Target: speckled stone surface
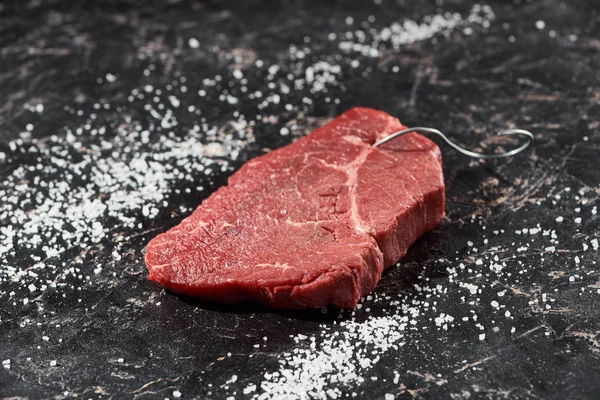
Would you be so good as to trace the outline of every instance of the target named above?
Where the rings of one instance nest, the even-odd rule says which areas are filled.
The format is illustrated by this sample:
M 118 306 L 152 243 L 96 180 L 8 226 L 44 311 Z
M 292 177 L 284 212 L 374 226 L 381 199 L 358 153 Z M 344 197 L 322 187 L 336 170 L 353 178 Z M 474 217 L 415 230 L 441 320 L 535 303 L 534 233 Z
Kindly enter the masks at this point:
M 466 18 L 473 6 L 469 1 L 418 1 L 387 2 L 293 1 L 197 2 L 111 2 L 37 1 L 0 3 L 0 152 L 0 179 L 5 180 L 21 163 L 35 163 L 15 140 L 65 135 L 64 127 L 78 127 L 98 102 L 112 106 L 97 113 L 113 128 L 126 123 L 126 115 L 143 121 L 151 119 L 142 106 L 126 105 L 131 90 L 150 84 L 160 88 L 183 76 L 194 93 L 185 99 L 185 106 L 195 105 L 209 124 L 224 125 L 237 110 L 251 120 L 264 116 L 253 128 L 256 141 L 243 148 L 227 170 L 188 182 L 173 180 L 172 193 L 153 219 L 137 213 L 135 230 L 111 222 L 109 233 L 93 246 L 69 250 L 57 257 L 56 265 L 76 263 L 84 278 L 70 277 L 65 285 L 30 294 L 24 281 L 0 280 L 0 360 L 11 360 L 0 368 L 0 398 L 228 398 L 248 398 L 260 392 L 265 372 L 277 371 L 282 354 L 302 346 L 290 337 L 299 334 L 318 338 L 344 328 L 339 321 L 391 315 L 388 296 L 415 299 L 423 287 L 433 291 L 430 308 L 423 310 L 423 297 L 414 304 L 423 311 L 416 323 L 420 330 L 406 330 L 397 348 L 379 352 L 380 360 L 361 372 L 365 381 L 342 386 L 331 383 L 343 396 L 413 398 L 600 398 L 600 286 L 599 219 L 595 211 L 600 193 L 600 20 L 597 1 L 489 1 L 494 17 L 489 26 L 470 21 L 429 38 L 395 46 L 383 45 L 376 55 L 342 48 L 345 32 L 383 28 L 402 21 L 426 22 L 426 16 L 453 12 Z M 353 315 L 334 310 L 293 313 L 274 312 L 250 306 L 228 307 L 201 303 L 169 293 L 147 280 L 142 250 L 150 238 L 176 224 L 246 159 L 290 142 L 295 135 L 281 135 L 281 127 L 292 125 L 297 136 L 351 107 L 360 105 L 382 109 L 400 118 L 404 124 L 437 127 L 469 148 L 500 129 L 516 126 L 531 130 L 537 139 L 534 148 L 515 158 L 485 162 L 467 159 L 442 144 L 447 194 L 446 220 L 412 247 L 401 265 L 386 272 L 373 298 Z M 327 90 L 294 89 L 262 109 L 238 92 L 239 103 L 196 96 L 203 79 L 242 70 L 250 91 L 275 92 L 264 84 L 268 66 L 277 65 L 291 73 L 321 60 L 341 68 Z M 9 261 L 19 270 L 29 267 L 28 252 L 23 248 Z M 453 316 L 446 329 L 433 320 L 441 313 Z M 499 274 L 490 265 L 496 256 L 507 264 Z M 313 50 L 300 61 L 291 46 Z M 468 284 L 480 288 L 474 294 L 455 283 Z M 10 215 L 0 215 L 0 226 L 10 225 Z M 186 194 L 185 189 L 201 185 L 206 190 Z M 244 394 L 250 383 L 258 385 L 257 391 Z M 111 255 L 118 240 L 120 257 Z M 142 74 L 152 65 L 152 75 Z M 452 273 L 463 264 L 464 272 Z

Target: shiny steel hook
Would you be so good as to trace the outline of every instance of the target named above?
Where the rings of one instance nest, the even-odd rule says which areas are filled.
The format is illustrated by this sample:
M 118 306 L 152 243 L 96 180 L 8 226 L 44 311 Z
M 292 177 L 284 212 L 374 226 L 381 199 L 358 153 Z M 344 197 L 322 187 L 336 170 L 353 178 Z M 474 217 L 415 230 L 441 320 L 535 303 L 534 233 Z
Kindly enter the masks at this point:
M 498 133 L 498 136 L 519 135 L 527 138 L 527 142 L 523 144 L 519 147 L 509 151 L 501 153 L 497 153 L 487 154 L 470 151 L 459 146 L 446 137 L 442 132 L 434 128 L 422 127 L 414 127 L 395 132 L 374 143 L 371 147 L 377 147 L 399 136 L 412 132 L 433 133 L 439 136 L 449 145 L 461 153 L 471 157 L 478 158 L 487 159 L 507 157 L 517 154 L 526 149 L 532 143 L 534 138 L 531 132 L 521 129 L 513 129 L 503 130 Z

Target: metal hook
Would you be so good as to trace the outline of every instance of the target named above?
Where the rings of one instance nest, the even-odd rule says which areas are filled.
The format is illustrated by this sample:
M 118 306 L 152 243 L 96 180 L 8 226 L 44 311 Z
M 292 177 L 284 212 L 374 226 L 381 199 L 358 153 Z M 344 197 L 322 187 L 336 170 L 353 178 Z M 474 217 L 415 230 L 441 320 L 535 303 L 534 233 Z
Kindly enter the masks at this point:
M 418 132 L 433 133 L 439 136 L 449 145 L 461 153 L 471 157 L 478 158 L 487 159 L 507 157 L 517 154 L 526 149 L 533 141 L 534 137 L 531 132 L 521 129 L 513 129 L 503 130 L 498 133 L 497 136 L 519 135 L 527 137 L 527 142 L 515 149 L 502 153 L 487 154 L 470 151 L 459 146 L 446 137 L 442 132 L 434 128 L 422 127 L 413 127 L 393 133 L 386 137 L 374 143 L 371 147 L 377 147 L 399 136 L 412 132 Z

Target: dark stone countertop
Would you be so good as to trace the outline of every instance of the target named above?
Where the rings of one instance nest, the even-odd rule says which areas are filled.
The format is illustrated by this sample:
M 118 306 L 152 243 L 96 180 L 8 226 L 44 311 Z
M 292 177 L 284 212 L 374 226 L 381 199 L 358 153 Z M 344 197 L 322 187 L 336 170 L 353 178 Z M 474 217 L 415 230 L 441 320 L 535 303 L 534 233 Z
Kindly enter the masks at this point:
M 600 194 L 600 21 L 596 1 L 489 1 L 482 7 L 463 0 L 413 1 L 274 1 L 126 2 L 33 1 L 0 3 L 0 329 L 0 398 L 250 398 L 266 391 L 282 395 L 371 398 L 600 398 L 600 291 L 598 198 Z M 379 108 L 399 117 L 405 124 L 437 127 L 470 149 L 500 129 L 517 126 L 535 133 L 535 147 L 514 158 L 482 162 L 466 158 L 442 145 L 448 199 L 445 220 L 413 246 L 398 267 L 388 269 L 375 292 L 353 313 L 330 309 L 295 313 L 275 312 L 250 306 L 223 307 L 176 296 L 147 280 L 142 248 L 152 236 L 176 224 L 249 158 L 285 144 L 346 109 L 358 105 Z M 290 373 L 287 384 L 272 373 Z

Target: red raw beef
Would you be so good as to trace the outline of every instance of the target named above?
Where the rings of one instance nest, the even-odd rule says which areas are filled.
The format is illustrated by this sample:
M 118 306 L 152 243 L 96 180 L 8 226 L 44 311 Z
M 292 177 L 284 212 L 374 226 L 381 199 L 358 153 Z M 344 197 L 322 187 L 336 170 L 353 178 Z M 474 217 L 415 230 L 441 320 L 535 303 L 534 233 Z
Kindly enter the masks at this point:
M 376 148 L 370 147 L 375 141 L 404 128 L 398 120 L 381 111 L 355 107 L 294 143 L 249 161 L 230 177 L 228 184 L 211 195 L 188 217 L 175 227 L 151 240 L 147 247 L 145 259 L 150 279 L 173 291 L 206 300 L 226 303 L 253 302 L 280 309 L 307 309 L 330 304 L 342 308 L 354 308 L 361 297 L 372 291 L 380 279 L 383 269 L 396 263 L 419 236 L 437 226 L 444 214 L 444 185 L 440 152 L 435 143 L 415 133 L 407 134 Z

